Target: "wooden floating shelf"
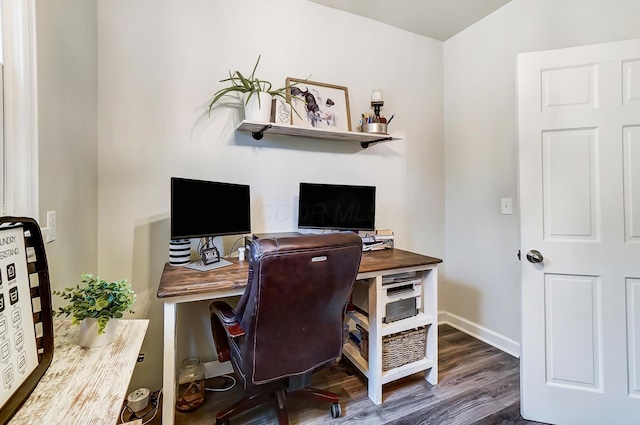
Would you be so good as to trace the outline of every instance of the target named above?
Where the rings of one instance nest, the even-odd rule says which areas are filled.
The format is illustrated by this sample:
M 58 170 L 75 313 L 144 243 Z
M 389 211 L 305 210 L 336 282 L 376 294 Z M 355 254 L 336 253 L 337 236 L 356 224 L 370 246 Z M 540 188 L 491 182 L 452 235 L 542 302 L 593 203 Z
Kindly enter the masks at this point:
M 389 135 L 348 131 L 340 131 L 327 129 L 313 128 L 307 128 L 285 124 L 248 121 L 245 120 L 238 126 L 237 131 L 247 132 L 251 133 L 254 139 L 261 140 L 264 134 L 269 134 L 291 136 L 314 138 L 329 140 L 350 141 L 359 142 L 363 148 L 367 148 L 371 144 L 400 139 Z

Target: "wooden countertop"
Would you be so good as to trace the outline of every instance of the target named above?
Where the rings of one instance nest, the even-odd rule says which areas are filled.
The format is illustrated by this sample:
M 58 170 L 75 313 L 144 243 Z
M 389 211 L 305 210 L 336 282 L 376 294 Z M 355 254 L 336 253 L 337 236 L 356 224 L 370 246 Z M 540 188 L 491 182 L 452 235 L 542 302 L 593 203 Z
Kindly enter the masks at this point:
M 95 348 L 83 348 L 76 344 L 80 325 L 71 325 L 71 320 L 54 320 L 54 354 L 52 362 L 35 389 L 24 404 L 10 421 L 8 425 L 37 424 L 88 424 L 117 424 L 122 406 L 144 337 L 149 321 L 145 320 L 120 320 L 116 338 L 112 344 Z
M 248 261 L 239 262 L 237 258 L 225 258 L 235 264 L 209 271 L 199 271 L 177 266 L 165 265 L 157 294 L 157 298 L 166 298 L 178 296 L 193 295 L 212 292 L 237 290 L 245 287 L 247 283 Z M 363 252 L 362 258 L 359 270 L 359 274 L 373 273 L 384 270 L 390 270 L 437 264 L 443 261 L 440 259 L 398 249 L 386 249 L 382 250 Z

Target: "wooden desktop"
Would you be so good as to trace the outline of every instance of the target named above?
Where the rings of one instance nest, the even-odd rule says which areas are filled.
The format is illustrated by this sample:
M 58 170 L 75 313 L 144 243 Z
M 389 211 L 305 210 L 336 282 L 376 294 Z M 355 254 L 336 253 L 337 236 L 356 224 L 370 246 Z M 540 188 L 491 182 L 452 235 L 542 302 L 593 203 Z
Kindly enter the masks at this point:
M 350 343 L 345 344 L 344 355 L 368 377 L 368 397 L 376 404 L 382 403 L 382 384 L 425 370 L 425 379 L 432 384 L 437 383 L 437 325 L 437 308 L 437 265 L 443 260 L 398 249 L 385 249 L 376 251 L 364 252 L 362 258 L 357 279 L 367 280 L 369 284 L 369 316 L 355 315 L 350 318 L 369 331 L 369 360 L 365 360 Z M 176 324 L 177 304 L 242 295 L 247 283 L 248 261 L 230 260 L 232 265 L 205 272 L 165 264 L 157 296 L 164 302 L 163 404 L 162 425 L 173 424 L 175 415 L 176 356 L 177 344 Z M 383 323 L 384 307 L 382 302 L 383 276 L 414 272 L 421 281 L 421 296 L 418 315 L 391 323 Z M 383 372 L 382 361 L 382 351 L 383 337 L 408 329 L 426 326 L 426 351 L 424 359 Z
M 77 343 L 79 325 L 71 325 L 71 320 L 54 320 L 55 345 L 53 361 L 34 390 L 24 404 L 9 422 L 10 425 L 33 424 L 120 424 L 120 415 L 131 377 L 133 373 L 148 325 L 149 320 L 145 319 L 120 320 L 118 324 L 117 336 L 113 343 L 105 346 L 89 349 L 80 347 Z

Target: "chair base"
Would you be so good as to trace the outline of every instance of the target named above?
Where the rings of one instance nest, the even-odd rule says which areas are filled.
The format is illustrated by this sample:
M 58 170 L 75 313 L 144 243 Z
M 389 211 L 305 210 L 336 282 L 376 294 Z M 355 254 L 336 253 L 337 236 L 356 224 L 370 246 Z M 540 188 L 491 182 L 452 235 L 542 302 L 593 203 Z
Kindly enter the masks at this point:
M 341 415 L 341 410 L 338 395 L 327 391 L 307 387 L 295 391 L 291 393 L 286 393 L 283 387 L 270 392 L 263 392 L 254 394 L 239 401 L 227 408 L 218 412 L 216 416 L 216 425 L 228 424 L 230 419 L 253 408 L 266 403 L 273 403 L 277 409 L 278 425 L 289 425 L 288 416 L 285 406 L 287 396 L 303 397 L 306 399 L 331 403 L 331 414 L 334 419 Z

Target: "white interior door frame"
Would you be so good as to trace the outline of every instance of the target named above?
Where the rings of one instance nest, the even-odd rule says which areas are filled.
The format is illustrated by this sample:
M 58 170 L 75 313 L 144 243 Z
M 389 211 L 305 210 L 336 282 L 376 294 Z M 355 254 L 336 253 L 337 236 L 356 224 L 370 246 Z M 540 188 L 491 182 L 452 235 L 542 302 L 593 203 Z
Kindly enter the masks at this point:
M 38 179 L 38 122 L 37 99 L 36 13 L 34 0 L 1 0 L 2 14 L 2 38 L 4 69 L 4 136 L 5 146 L 4 153 L 5 201 L 3 214 L 18 216 L 27 216 L 38 220 L 39 208 Z

